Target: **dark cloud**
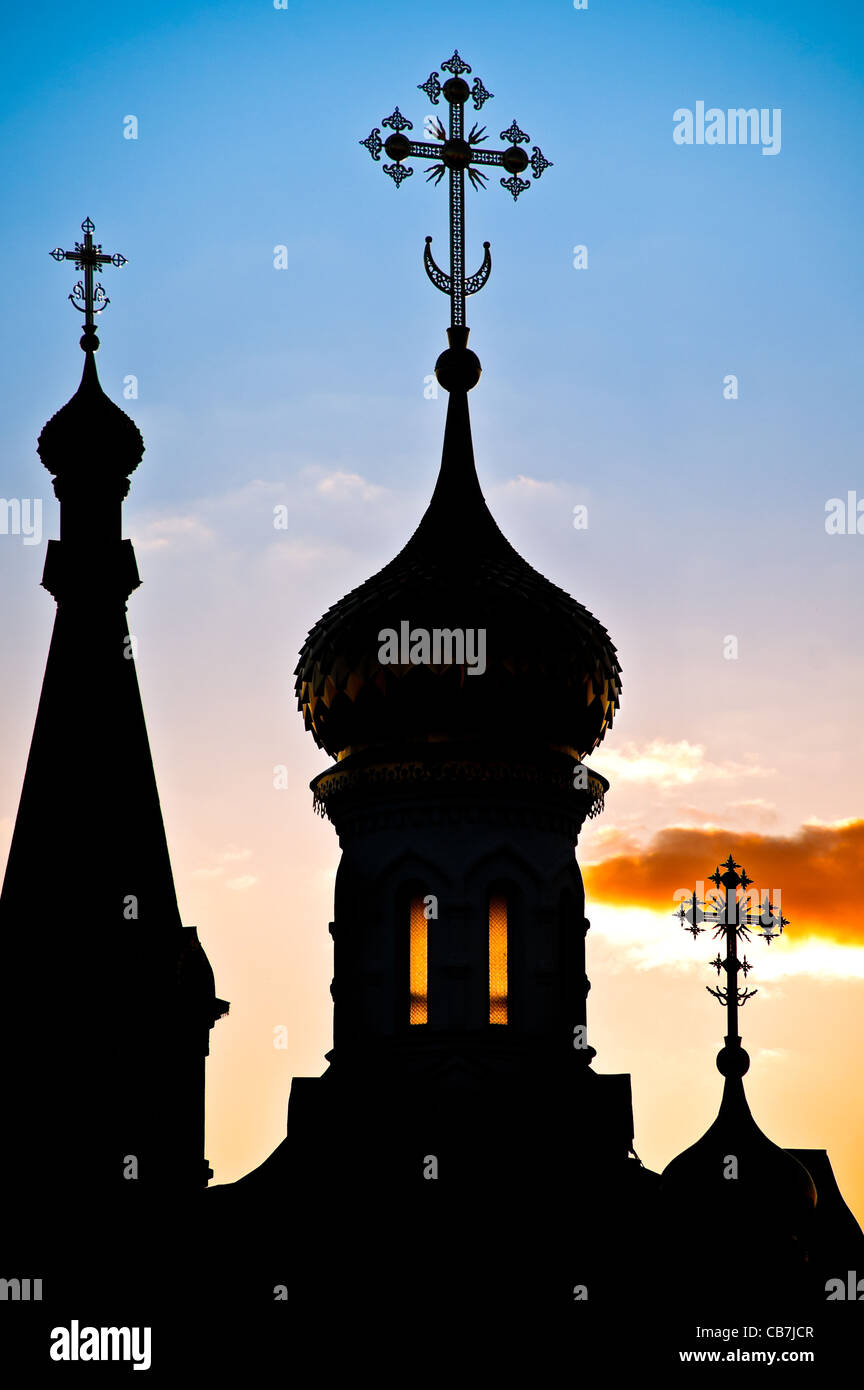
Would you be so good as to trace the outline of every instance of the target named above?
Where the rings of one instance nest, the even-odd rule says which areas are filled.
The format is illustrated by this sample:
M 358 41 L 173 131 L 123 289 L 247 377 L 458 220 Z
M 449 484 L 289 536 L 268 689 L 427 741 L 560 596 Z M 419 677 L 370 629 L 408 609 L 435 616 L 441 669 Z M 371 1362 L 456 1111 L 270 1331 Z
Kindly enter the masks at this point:
M 784 837 L 722 829 L 672 828 L 659 832 L 646 849 L 613 856 L 583 869 L 589 900 L 674 911 L 676 890 L 693 891 L 700 879 L 710 889 L 709 874 L 730 853 L 744 867 L 760 891 L 781 889 L 783 914 L 790 919 L 789 931 L 799 935 L 816 935 L 848 944 L 864 944 L 864 915 L 860 896 L 864 873 L 864 819 L 836 825 L 804 825 L 793 837 Z

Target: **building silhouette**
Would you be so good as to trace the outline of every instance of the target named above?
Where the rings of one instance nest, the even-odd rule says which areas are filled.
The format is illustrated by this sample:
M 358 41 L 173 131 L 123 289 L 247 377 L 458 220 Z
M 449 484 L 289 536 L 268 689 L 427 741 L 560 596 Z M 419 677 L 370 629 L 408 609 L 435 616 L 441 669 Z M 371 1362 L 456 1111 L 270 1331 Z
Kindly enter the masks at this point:
M 145 447 L 135 423 L 103 393 L 96 371 L 92 293 L 81 346 L 86 351 L 80 387 L 43 428 L 37 447 L 60 502 L 60 539 L 49 540 L 42 582 L 58 606 L 0 901 L 0 958 L 5 984 L 3 1018 L 3 1112 L 7 1138 L 2 1147 L 4 1254 L 9 1275 L 39 1277 L 52 1308 L 75 1307 L 75 1293 L 121 1285 L 139 1262 L 151 1223 L 193 1200 L 213 1175 L 204 1155 L 204 1070 L 211 1027 L 229 1006 L 215 995 L 213 973 L 195 929 L 180 918 L 126 615 L 127 600 L 140 583 L 132 543 L 122 537 L 121 506 Z M 87 221 L 79 264 L 98 254 Z
M 455 257 L 448 278 L 426 255 L 429 277 L 452 297 L 451 328 L 434 372 L 448 399 L 439 479 L 419 526 L 395 559 L 328 610 L 308 634 L 296 671 L 296 698 L 308 731 L 332 762 L 312 783 L 315 808 L 332 822 L 341 848 L 334 907 L 333 1045 L 324 1074 L 292 1081 L 284 1142 L 248 1176 L 211 1189 L 203 1142 L 204 1066 L 211 1026 L 227 1012 L 199 939 L 179 913 L 125 612 L 139 580 L 132 544 L 121 536 L 121 507 L 144 446 L 135 424 L 103 393 L 95 367 L 93 268 L 100 263 L 89 229 L 71 258 L 87 268 L 81 386 L 44 428 L 38 446 L 61 505 L 60 538 L 49 543 L 42 583 L 57 600 L 57 615 L 0 903 L 0 950 L 6 980 L 4 1112 L 13 1142 L 4 1148 L 2 1180 L 11 1275 L 43 1280 L 54 1321 L 76 1316 L 75 1298 L 157 1326 L 174 1365 L 219 1370 L 310 1353 L 331 1368 L 358 1365 L 358 1337 L 374 1340 L 378 1362 L 422 1371 L 438 1359 L 458 1385 L 467 1367 L 501 1379 L 523 1354 L 550 1372 L 552 1347 L 584 1366 L 590 1353 L 643 1366 L 701 1321 L 754 1313 L 753 1287 L 770 1311 L 802 1313 L 837 1339 L 852 1325 L 826 1311 L 825 1280 L 864 1266 L 861 1232 L 839 1195 L 825 1151 L 785 1151 L 761 1133 L 746 1103 L 741 1039 L 730 1037 L 717 1063 L 726 1081 L 716 1124 L 658 1175 L 636 1156 L 630 1076 L 604 1074 L 589 1039 L 586 897 L 575 851 L 584 822 L 602 812 L 608 781 L 588 765 L 619 710 L 622 670 L 602 623 L 516 553 L 487 508 L 475 464 L 468 404 L 481 367 L 469 344 L 463 302 L 489 275 L 489 250 L 473 279 Z M 451 244 L 464 248 L 460 181 L 475 148 L 462 133 L 462 106 L 490 97 L 455 53 L 423 90 L 451 106 L 451 133 L 438 136 L 451 182 Z M 515 199 L 525 169 L 549 167 L 514 121 L 499 159 Z M 363 141 L 399 187 L 413 147 L 397 107 L 390 138 Z
M 449 277 L 424 253 L 427 274 L 451 298 L 451 326 L 434 374 L 448 398 L 440 472 L 428 509 L 397 558 L 326 611 L 307 636 L 296 671 L 296 694 L 306 727 L 333 764 L 312 782 L 315 807 L 334 824 L 341 851 L 334 902 L 333 1045 L 323 1077 L 293 1080 L 284 1141 L 256 1171 L 206 1195 L 205 1206 L 251 1320 L 272 1300 L 285 1302 L 295 1343 L 321 1327 L 364 1332 L 386 1311 L 390 1364 L 417 1360 L 419 1327 L 436 1328 L 445 1365 L 457 1346 L 470 1347 L 487 1375 L 504 1349 L 529 1353 L 541 1327 L 545 1346 L 601 1355 L 613 1339 L 616 1364 L 692 1332 L 695 1318 L 740 1317 L 748 1277 L 764 1312 L 823 1316 L 826 1272 L 864 1265 L 861 1233 L 838 1193 L 826 1154 L 786 1153 L 759 1131 L 744 1094 L 745 1053 L 736 1034 L 721 1055 L 725 1089 L 716 1125 L 658 1176 L 636 1157 L 629 1075 L 603 1075 L 589 1041 L 585 892 L 574 851 L 584 822 L 601 811 L 608 782 L 588 765 L 617 711 L 622 680 L 615 648 L 598 619 L 532 568 L 502 535 L 484 500 L 475 465 L 468 400 L 482 369 L 468 342 L 463 300 L 483 285 L 491 267 L 488 243 L 480 272 L 464 278 L 464 176 L 477 156 L 474 129 L 465 137 L 462 110 L 490 96 L 456 53 L 422 88 L 450 106 L 450 135 L 439 121 L 435 144 L 412 140 L 399 107 L 362 142 L 399 188 L 412 157 L 441 159 L 432 174 L 450 178 L 451 266 Z M 501 136 L 513 144 L 481 161 L 504 166 L 513 198 L 528 186 L 519 173 L 550 166 L 514 122 Z M 735 1179 L 723 1177 L 729 1153 L 737 1159 Z M 622 1309 L 634 1343 L 622 1344 Z
M 629 1075 L 603 1075 L 588 1037 L 585 894 L 574 850 L 584 820 L 600 812 L 609 783 L 585 763 L 614 717 L 620 688 L 619 662 L 606 630 L 581 605 L 543 578 L 506 541 L 483 500 L 474 461 L 467 400 L 480 368 L 463 335 L 452 332 L 435 372 L 449 394 L 440 476 L 426 513 L 397 558 L 327 611 L 306 639 L 297 669 L 297 698 L 307 729 L 335 762 L 312 782 L 315 805 L 335 825 L 341 850 L 334 904 L 333 1044 L 324 1076 L 292 1081 L 285 1140 L 256 1171 L 206 1195 L 210 1222 L 231 1268 L 244 1274 L 231 1288 L 253 1319 L 269 1299 L 286 1299 L 301 1327 L 315 1326 L 322 1309 L 339 1322 L 366 1323 L 382 1305 L 409 1322 L 419 1304 L 439 1321 L 470 1316 L 467 1332 L 502 1314 L 553 1321 L 554 1335 L 602 1347 L 623 1307 L 643 1337 L 663 1337 L 669 1302 L 715 1317 L 731 1303 L 742 1247 L 713 1239 L 715 1224 L 747 1241 L 746 1265 L 764 1307 L 822 1315 L 826 1277 L 864 1263 L 864 1239 L 838 1191 L 824 1151 L 786 1152 L 759 1131 L 744 1095 L 739 1047 L 729 1062 L 719 1117 L 703 1139 L 655 1175 L 635 1155 Z M 382 634 L 486 631 L 486 670 L 474 676 L 466 663 L 381 662 Z M 724 1160 L 735 1154 L 741 1176 L 724 1179 Z
M 392 563 L 333 607 L 309 633 L 298 667 L 296 691 L 308 728 L 336 763 L 313 782 L 316 804 L 336 826 L 342 850 L 334 908 L 334 1044 L 325 1076 L 293 1081 L 286 1140 L 262 1167 L 231 1187 L 209 1194 L 221 1217 L 234 1207 L 240 1229 L 261 1231 L 252 1213 L 272 1209 L 285 1190 L 325 1192 L 329 1216 L 343 1232 L 359 1224 L 351 1242 L 397 1271 L 408 1219 L 414 1240 L 431 1248 L 450 1225 L 454 1238 L 483 1200 L 511 1207 L 513 1185 L 530 1192 L 542 1218 L 527 1231 L 508 1229 L 508 1242 L 525 1238 L 525 1259 L 537 1269 L 551 1225 L 568 1219 L 558 1200 L 574 1179 L 615 1196 L 614 1222 L 633 1223 L 652 1179 L 634 1156 L 629 1077 L 595 1073 L 586 1028 L 585 897 L 573 847 L 583 820 L 599 811 L 607 784 L 582 762 L 613 718 L 618 696 L 618 662 L 606 631 L 583 607 L 532 569 L 502 535 L 485 504 L 474 467 L 467 394 L 479 375 L 477 360 L 464 343 L 448 348 L 437 364 L 438 379 L 450 391 L 440 476 L 429 507 L 410 541 Z M 475 675 L 465 663 L 381 665 L 379 634 L 404 624 L 419 632 L 485 632 L 486 670 Z M 315 1301 L 325 1293 L 328 1253 L 317 1288 L 313 1276 L 324 1210 L 312 1202 L 308 1238 L 289 1281 L 291 1298 Z M 586 1255 L 567 1253 L 567 1299 L 586 1270 Z M 271 1264 L 261 1265 L 262 1288 L 284 1258 L 276 1232 Z M 371 1225 L 354 1200 L 357 1186 L 370 1195 Z M 449 1272 L 450 1288 L 475 1277 L 470 1266 Z M 595 1279 L 607 1278 L 599 1250 L 591 1267 Z

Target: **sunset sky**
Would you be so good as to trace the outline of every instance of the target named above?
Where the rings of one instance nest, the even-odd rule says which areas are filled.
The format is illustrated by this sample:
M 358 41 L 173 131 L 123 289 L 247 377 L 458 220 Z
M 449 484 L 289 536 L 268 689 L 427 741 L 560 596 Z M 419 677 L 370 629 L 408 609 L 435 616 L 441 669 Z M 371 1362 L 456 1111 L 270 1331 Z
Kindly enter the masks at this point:
M 50 3 L 4 16 L 7 65 L 0 100 L 6 192 L 0 496 L 45 500 L 41 543 L 0 533 L 0 868 L 11 836 L 55 608 L 40 582 L 46 539 L 57 534 L 57 503 L 34 448 L 42 424 L 75 391 L 81 370 L 78 316 L 66 301 L 77 274 L 47 256 L 90 216 L 106 250 L 128 256 L 124 270 L 108 269 L 98 365 L 104 389 L 137 420 L 147 447 L 124 510 L 143 581 L 128 610 L 183 920 L 197 925 L 231 1014 L 215 1026 L 208 1072 L 208 1156 L 221 1183 L 256 1167 L 283 1137 L 291 1076 L 320 1074 L 331 1038 L 329 925 L 338 849 L 333 827 L 313 814 L 309 780 L 327 765 L 296 712 L 292 674 L 305 633 L 330 604 L 392 558 L 414 529 L 435 483 L 447 399 L 423 391 L 444 340 L 449 306 L 422 273 L 424 236 L 446 258 L 446 186 L 428 186 L 419 170 L 398 190 L 358 143 L 398 104 L 420 133 L 432 106 L 417 86 L 457 48 L 495 96 L 481 112 L 493 146 L 514 117 L 554 165 L 516 204 L 496 183 L 467 193 L 468 271 L 492 242 L 493 276 L 467 312 L 484 377 L 470 399 L 479 475 L 497 522 L 528 561 L 587 606 L 609 630 L 623 665 L 622 711 L 590 764 L 612 782 L 604 814 L 586 825 L 577 850 L 589 895 L 589 1028 L 598 1070 L 632 1074 L 638 1155 L 656 1170 L 702 1134 L 717 1112 L 724 1013 L 706 992 L 713 942 L 694 942 L 673 919 L 676 890 L 693 889 L 731 850 L 761 889 L 780 890 L 789 929 L 780 941 L 748 947 L 757 994 L 741 1015 L 752 1113 L 777 1144 L 828 1149 L 844 1196 L 864 1221 L 864 927 L 860 905 L 864 847 L 864 638 L 861 615 L 864 534 L 828 534 L 825 507 L 864 491 L 862 457 L 862 11 L 854 4 L 605 0 L 417 6 L 306 1 L 114 6 L 86 25 L 77 9 Z M 675 144 L 673 113 L 704 105 L 782 110 L 782 149 L 770 158 L 757 146 Z M 588 247 L 588 268 L 574 269 L 574 247 Z M 587 530 L 571 524 L 578 505 L 588 507 Z M 288 789 L 273 788 L 278 765 L 288 768 Z M 738 377 L 738 399 L 723 398 L 728 376 Z

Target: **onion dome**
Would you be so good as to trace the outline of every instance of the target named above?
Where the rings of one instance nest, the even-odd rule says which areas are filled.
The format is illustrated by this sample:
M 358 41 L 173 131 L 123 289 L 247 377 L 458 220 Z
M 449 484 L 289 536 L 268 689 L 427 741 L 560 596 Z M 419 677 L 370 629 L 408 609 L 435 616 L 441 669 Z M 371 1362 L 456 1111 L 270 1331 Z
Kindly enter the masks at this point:
M 81 382 L 74 395 L 45 425 L 39 437 L 37 447 L 40 458 L 45 467 L 62 481 L 73 480 L 79 471 L 85 472 L 90 486 L 113 479 L 125 479 L 135 470 L 144 453 L 143 439 L 134 421 L 105 394 L 100 384 L 92 350 L 86 352 Z
M 750 1204 L 764 1217 L 766 1208 L 776 1206 L 782 1209 L 790 1222 L 812 1210 L 816 1202 L 816 1190 L 810 1173 L 798 1160 L 768 1139 L 756 1123 L 749 1108 L 741 1076 L 734 1072 L 726 1077 L 721 1105 L 716 1120 L 698 1141 L 669 1163 L 661 1175 L 665 1193 L 704 1203 L 718 1203 L 718 1210 L 729 1201 L 743 1215 Z M 736 1179 L 724 1178 L 724 1169 L 728 1168 L 727 1156 L 734 1156 L 737 1166 Z
M 504 537 L 486 505 L 475 469 L 467 394 L 479 378 L 481 364 L 465 344 L 468 330 L 450 330 L 451 347 L 439 357 L 435 375 L 450 393 L 440 473 L 430 504 L 413 536 L 393 561 L 330 608 L 309 632 L 296 669 L 298 705 L 316 742 L 336 759 L 382 743 L 478 739 L 558 748 L 579 759 L 596 747 L 610 725 L 619 702 L 620 668 L 606 629 L 583 606 L 532 568 Z

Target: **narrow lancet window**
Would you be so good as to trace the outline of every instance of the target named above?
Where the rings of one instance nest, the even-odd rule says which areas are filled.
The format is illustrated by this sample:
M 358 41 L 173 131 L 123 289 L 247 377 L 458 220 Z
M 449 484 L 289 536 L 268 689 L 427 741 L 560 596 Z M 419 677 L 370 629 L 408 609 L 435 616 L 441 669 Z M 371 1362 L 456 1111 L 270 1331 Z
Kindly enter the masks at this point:
M 508 1024 L 508 926 L 506 897 L 500 893 L 493 893 L 489 902 L 489 1020 L 491 1024 Z
M 425 912 L 424 898 L 420 896 L 412 896 L 410 904 L 409 977 L 410 1001 L 410 1025 L 427 1024 L 428 1018 L 428 924 Z

